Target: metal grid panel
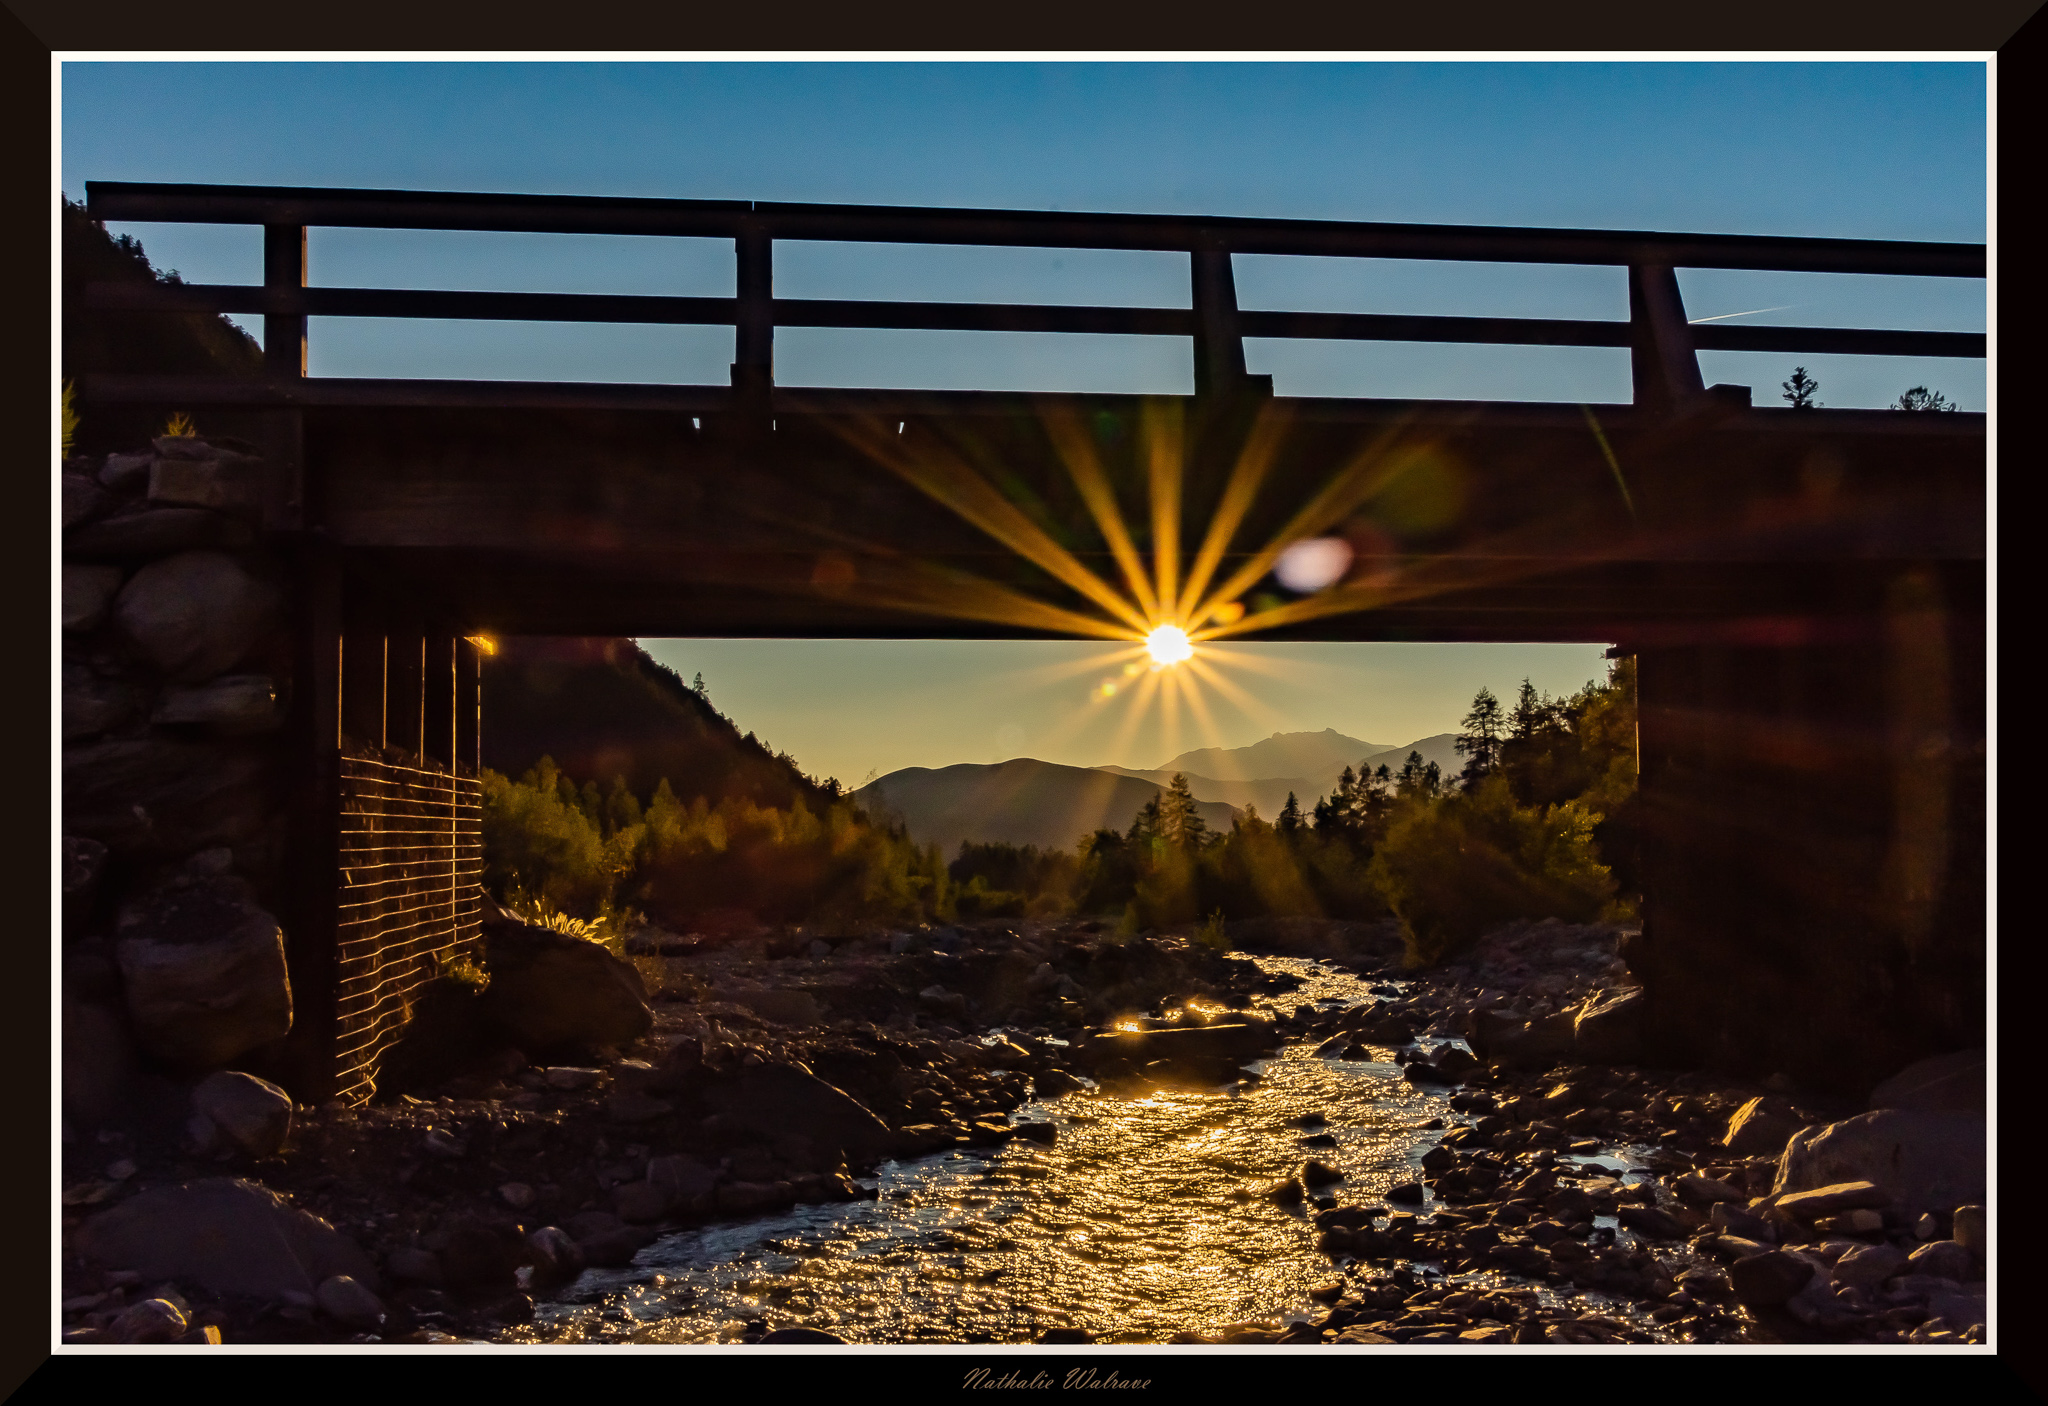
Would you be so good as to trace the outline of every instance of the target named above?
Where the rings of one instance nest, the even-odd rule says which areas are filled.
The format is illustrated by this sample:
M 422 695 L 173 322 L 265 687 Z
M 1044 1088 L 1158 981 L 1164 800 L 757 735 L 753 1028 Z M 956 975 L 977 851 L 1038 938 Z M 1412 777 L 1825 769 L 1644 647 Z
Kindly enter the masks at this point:
M 481 940 L 482 892 L 481 787 L 475 776 L 448 773 L 412 757 L 402 764 L 344 750 L 340 763 L 341 797 L 337 939 L 336 1096 L 354 1105 L 366 1102 L 375 1090 L 380 1058 L 397 1041 L 410 1017 L 414 993 L 454 960 L 476 953 Z

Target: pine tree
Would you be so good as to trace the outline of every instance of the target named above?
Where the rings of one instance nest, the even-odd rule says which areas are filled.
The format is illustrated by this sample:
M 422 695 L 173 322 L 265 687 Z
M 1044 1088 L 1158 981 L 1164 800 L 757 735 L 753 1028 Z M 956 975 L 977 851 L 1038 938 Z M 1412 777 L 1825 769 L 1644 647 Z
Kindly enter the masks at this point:
M 1140 808 L 1125 838 L 1128 843 L 1134 845 L 1158 837 L 1161 832 L 1161 796 L 1155 795 Z
M 1820 407 L 1820 403 L 1815 398 L 1819 384 L 1817 380 L 1808 376 L 1803 366 L 1797 366 L 1794 370 L 1790 379 L 1782 384 L 1782 398 L 1789 402 L 1792 409 L 1807 409 Z
M 1192 795 L 1184 774 L 1176 773 L 1172 778 L 1166 791 L 1158 800 L 1158 836 L 1178 848 L 1199 849 L 1207 840 L 1208 828 Z
M 1959 407 L 1946 399 L 1942 392 L 1930 392 L 1926 386 L 1914 386 L 1903 393 L 1892 408 L 1909 411 L 1948 412 L 1956 411 Z
M 1453 747 L 1468 758 L 1459 778 L 1468 790 L 1498 765 L 1505 724 L 1500 701 L 1483 685 L 1473 699 L 1472 707 L 1463 721 L 1461 732 Z
M 1296 795 L 1290 790 L 1286 801 L 1275 822 L 1276 828 L 1283 834 L 1291 837 L 1297 834 L 1303 828 L 1304 820 Z
M 1422 757 L 1417 751 L 1411 751 L 1395 779 L 1398 794 L 1405 797 L 1416 794 L 1423 783 L 1425 769 Z

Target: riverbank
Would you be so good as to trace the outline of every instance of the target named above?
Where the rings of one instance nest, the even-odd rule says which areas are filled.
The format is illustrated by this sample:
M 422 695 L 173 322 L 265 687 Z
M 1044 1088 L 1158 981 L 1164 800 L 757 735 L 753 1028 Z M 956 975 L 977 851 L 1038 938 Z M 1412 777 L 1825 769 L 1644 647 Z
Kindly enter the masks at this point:
M 1528 925 L 1496 935 L 1460 967 L 1404 974 L 1387 930 L 1323 924 L 1241 935 L 1295 953 L 1293 975 L 1171 935 L 1122 940 L 1089 925 L 992 924 L 915 934 L 766 933 L 717 943 L 648 933 L 636 954 L 653 996 L 654 1028 L 601 1061 L 537 1067 L 505 1049 L 440 1085 L 363 1109 L 296 1110 L 286 1143 L 269 1157 L 195 1156 L 173 1136 L 67 1144 L 66 1329 L 81 1341 L 215 1334 L 231 1342 L 422 1342 L 536 1337 L 554 1302 L 692 1231 L 872 1198 L 876 1170 L 950 1152 L 1030 1178 L 1092 1119 L 1158 1087 L 1255 1102 L 1260 1086 L 1323 1063 L 1413 1097 L 1375 1138 L 1398 1153 L 1340 1168 L 1349 1112 L 1311 1113 L 1246 1162 L 1287 1172 L 1246 1178 L 1231 1194 L 1266 1234 L 1309 1241 L 1328 1267 L 1292 1318 L 1149 1338 L 1243 1343 L 1850 1342 L 1965 1339 L 1982 1318 L 1981 1266 L 1943 1215 L 1774 1196 L 1784 1149 L 1755 1151 L 1767 1107 L 1782 1133 L 1854 1112 L 1699 1075 L 1580 1063 L 1482 1064 L 1466 1051 L 1482 1023 L 1526 1028 L 1626 988 L 1615 930 Z M 278 1192 L 275 1205 L 252 1194 L 232 1212 L 246 1220 L 316 1216 L 359 1249 L 353 1299 L 302 1267 L 230 1294 L 76 1258 L 74 1241 L 98 1210 L 231 1177 Z M 1050 1303 L 1006 1326 L 1016 1340 L 1115 1337 L 1114 1327 L 1062 1328 Z M 732 1324 L 739 1340 L 817 1340 L 850 1335 L 762 1317 Z M 1323 970 L 1342 996 L 1295 1001 Z

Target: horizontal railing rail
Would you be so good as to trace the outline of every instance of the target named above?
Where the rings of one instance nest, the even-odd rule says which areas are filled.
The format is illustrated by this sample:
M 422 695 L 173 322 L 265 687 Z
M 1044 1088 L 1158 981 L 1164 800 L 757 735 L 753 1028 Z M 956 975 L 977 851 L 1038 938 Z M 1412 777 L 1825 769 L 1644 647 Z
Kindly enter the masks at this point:
M 1194 342 L 1196 393 L 1270 393 L 1270 382 L 1245 372 L 1245 338 L 1611 347 L 1631 350 L 1637 406 L 1678 411 L 1706 396 L 1695 355 L 1699 350 L 1972 358 L 1988 355 L 1985 333 L 1836 327 L 1697 325 L 1687 322 L 1674 271 L 1699 268 L 1983 278 L 1987 265 L 1984 245 L 1767 236 L 793 204 L 654 199 L 88 182 L 87 213 L 98 220 L 259 224 L 265 228 L 263 285 L 97 284 L 83 290 L 87 307 L 264 316 L 265 374 L 247 382 L 251 403 L 306 403 L 274 383 L 304 379 L 306 321 L 313 316 L 734 326 L 731 400 L 761 413 L 773 383 L 773 335 L 777 327 L 1084 333 L 1188 337 Z M 306 284 L 305 232 L 313 226 L 722 238 L 735 241 L 738 275 L 735 297 L 712 297 L 315 287 Z M 1183 308 L 775 298 L 773 244 L 778 240 L 1015 246 L 1184 252 L 1191 256 L 1191 306 Z M 1405 315 L 1244 309 L 1237 305 L 1231 257 L 1237 254 L 1609 265 L 1629 270 L 1628 320 Z M 147 399 L 163 378 L 95 375 L 80 389 L 95 399 Z

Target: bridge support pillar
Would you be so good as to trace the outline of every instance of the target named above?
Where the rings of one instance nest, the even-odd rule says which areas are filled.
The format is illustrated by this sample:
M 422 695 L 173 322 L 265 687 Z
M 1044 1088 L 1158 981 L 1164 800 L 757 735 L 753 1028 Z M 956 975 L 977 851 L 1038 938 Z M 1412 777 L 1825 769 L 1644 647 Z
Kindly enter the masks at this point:
M 1985 1040 L 1985 647 L 1982 570 L 1907 567 L 1896 570 L 1854 627 L 1822 619 L 1760 623 L 1696 643 L 1638 646 L 1641 858 L 1645 928 L 1628 961 L 1644 985 L 1660 1060 L 1760 1077 L 1782 1072 L 1807 1085 L 1856 1096 L 1912 1060 Z

